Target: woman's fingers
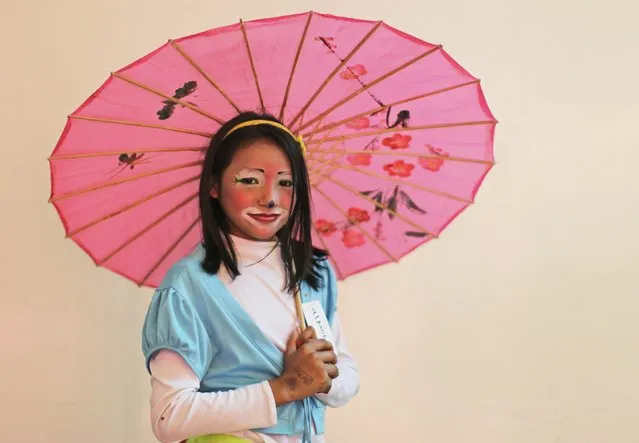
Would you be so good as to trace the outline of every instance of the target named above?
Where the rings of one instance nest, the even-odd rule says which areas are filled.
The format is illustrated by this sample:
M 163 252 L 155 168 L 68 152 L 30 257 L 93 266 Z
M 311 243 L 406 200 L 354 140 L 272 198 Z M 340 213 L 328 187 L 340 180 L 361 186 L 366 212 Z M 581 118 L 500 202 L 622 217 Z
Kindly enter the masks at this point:
M 321 351 L 316 353 L 317 357 L 325 364 L 333 364 L 333 365 L 337 363 L 337 358 L 336 354 L 332 351 Z
M 325 368 L 327 374 L 330 379 L 334 379 L 338 377 L 339 375 L 339 368 L 334 364 L 327 364 L 326 363 Z
M 297 342 L 298 347 L 300 347 L 305 343 L 311 340 L 313 340 L 317 339 L 316 330 L 312 327 L 308 327 L 303 330 L 298 339 Z
M 307 352 L 315 353 L 327 351 L 333 351 L 333 346 L 329 341 L 320 339 L 314 339 L 306 342 L 301 346 L 300 350 L 303 350 Z

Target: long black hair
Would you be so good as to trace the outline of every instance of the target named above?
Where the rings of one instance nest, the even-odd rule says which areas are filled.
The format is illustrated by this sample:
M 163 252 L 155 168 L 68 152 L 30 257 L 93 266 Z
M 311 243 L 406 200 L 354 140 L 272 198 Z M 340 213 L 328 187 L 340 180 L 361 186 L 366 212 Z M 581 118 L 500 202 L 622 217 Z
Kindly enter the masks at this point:
M 213 137 L 205 156 L 199 190 L 199 202 L 202 219 L 203 241 L 205 256 L 202 262 L 203 269 L 210 274 L 216 274 L 223 264 L 233 279 L 240 275 L 237 262 L 237 255 L 229 231 L 228 221 L 218 199 L 211 197 L 210 192 L 213 185 L 222 186 L 221 179 L 223 173 L 230 164 L 237 150 L 254 140 L 267 138 L 275 142 L 282 150 L 290 162 L 293 182 L 293 203 L 287 223 L 277 234 L 286 273 L 286 290 L 291 291 L 303 280 L 316 290 L 322 282 L 320 264 L 328 256 L 326 251 L 313 247 L 311 234 L 312 230 L 310 184 L 305 160 L 300 144 L 287 132 L 269 124 L 253 125 L 238 129 L 227 137 L 227 133 L 237 125 L 248 121 L 265 120 L 281 123 L 271 115 L 251 112 L 243 112 L 224 124 Z

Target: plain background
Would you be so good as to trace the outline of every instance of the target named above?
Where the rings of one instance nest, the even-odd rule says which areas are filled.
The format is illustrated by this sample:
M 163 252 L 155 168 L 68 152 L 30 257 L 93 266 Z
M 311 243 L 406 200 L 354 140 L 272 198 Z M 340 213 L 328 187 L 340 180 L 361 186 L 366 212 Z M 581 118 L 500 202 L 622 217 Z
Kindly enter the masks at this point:
M 490 107 L 499 121 L 496 139 L 497 165 L 489 175 L 473 205 L 446 230 L 442 237 L 396 263 L 359 275 L 341 284 L 341 308 L 348 340 L 361 366 L 362 391 L 346 408 L 329 412 L 328 442 L 546 443 L 639 442 L 639 108 L 638 9 L 635 2 L 619 0 L 599 2 L 569 0 L 528 2 L 499 0 L 469 1 L 262 1 L 75 0 L 2 2 L 0 78 L 1 275 L 0 338 L 0 442 L 108 443 L 153 443 L 148 417 L 149 384 L 140 349 L 139 329 L 151 294 L 94 265 L 72 241 L 66 240 L 54 209 L 49 203 L 48 157 L 70 113 L 114 71 L 168 40 L 236 21 L 311 10 L 383 21 L 433 43 L 442 43 L 449 53 L 482 82 Z

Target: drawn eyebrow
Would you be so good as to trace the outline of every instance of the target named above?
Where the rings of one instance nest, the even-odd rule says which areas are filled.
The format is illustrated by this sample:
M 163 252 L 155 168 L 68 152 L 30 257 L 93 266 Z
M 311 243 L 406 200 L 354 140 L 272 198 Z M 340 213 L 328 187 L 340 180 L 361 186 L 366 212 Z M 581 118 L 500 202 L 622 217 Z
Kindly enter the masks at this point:
M 265 170 L 260 168 L 245 168 L 248 170 L 258 172 L 264 174 L 265 174 Z M 279 175 L 291 174 L 291 171 L 287 170 L 282 170 L 284 171 L 279 171 L 278 174 Z

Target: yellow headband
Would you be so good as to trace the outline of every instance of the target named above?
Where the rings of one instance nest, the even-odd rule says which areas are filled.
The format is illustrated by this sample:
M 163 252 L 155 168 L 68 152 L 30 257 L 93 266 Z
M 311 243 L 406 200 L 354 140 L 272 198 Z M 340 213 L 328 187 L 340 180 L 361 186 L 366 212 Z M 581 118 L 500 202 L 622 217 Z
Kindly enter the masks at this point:
M 297 137 L 285 126 L 279 123 L 273 121 L 267 120 L 253 120 L 241 123 L 235 126 L 230 130 L 227 133 L 224 138 L 225 139 L 235 131 L 245 127 L 251 126 L 255 126 L 263 124 L 269 125 L 280 129 L 288 134 L 299 143 L 303 154 L 307 153 L 306 152 L 306 146 L 301 135 Z

